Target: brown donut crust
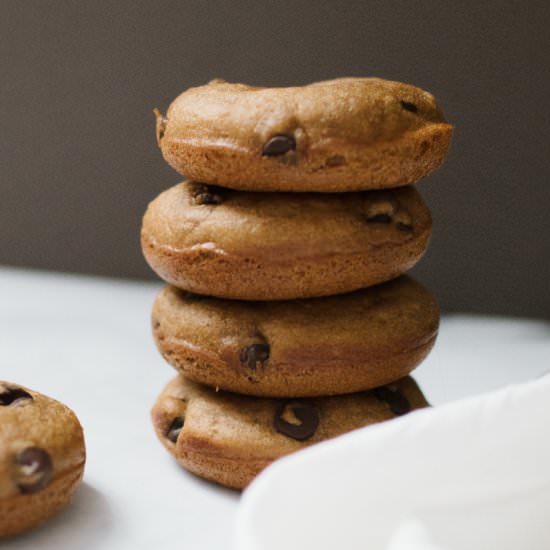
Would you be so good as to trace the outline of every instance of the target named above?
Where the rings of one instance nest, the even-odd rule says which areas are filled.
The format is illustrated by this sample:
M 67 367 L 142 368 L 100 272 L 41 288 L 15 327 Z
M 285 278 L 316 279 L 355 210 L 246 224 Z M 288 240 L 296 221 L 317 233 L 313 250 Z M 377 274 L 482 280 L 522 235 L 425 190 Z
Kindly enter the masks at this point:
M 7 499 L 0 499 L 0 538 L 12 536 L 38 526 L 65 508 L 72 498 L 80 484 L 84 471 L 84 462 L 71 470 L 64 473 L 55 479 L 43 490 L 37 493 L 28 495 L 17 495 Z
M 78 486 L 83 474 L 86 456 L 83 430 L 75 414 L 67 407 L 58 401 L 17 384 L 0 380 L 0 538 L 17 534 L 38 525 L 56 513 L 68 504 Z M 29 449 L 35 450 L 47 457 L 47 476 L 40 479 L 40 469 L 37 474 L 29 473 L 29 480 L 22 485 L 21 471 L 16 458 Z M 10 394 L 20 396 L 14 400 L 6 399 Z
M 155 301 L 152 316 L 153 331 L 157 347 L 167 362 L 191 380 L 226 390 L 248 395 L 278 397 L 334 395 L 361 391 L 389 383 L 410 373 L 426 356 L 434 345 L 440 316 L 437 305 L 428 291 L 408 277 L 402 277 L 388 283 L 340 296 L 283 302 L 241 302 L 193 296 L 172 287 L 163 289 Z M 243 350 L 254 344 L 268 345 L 269 357 L 260 365 L 250 365 L 243 356 Z
M 368 425 L 397 417 L 387 403 L 379 399 L 374 392 L 364 392 L 334 397 L 323 397 L 301 400 L 305 404 L 313 406 L 319 413 L 320 423 L 311 438 L 299 441 L 277 432 L 273 426 L 273 418 L 282 400 L 249 397 L 211 389 L 178 376 L 165 387 L 152 410 L 153 426 L 160 441 L 184 468 L 201 477 L 232 488 L 243 489 L 268 465 L 276 459 L 311 445 Z M 405 396 L 412 410 L 428 406 L 427 401 L 413 379 L 406 377 L 395 382 L 394 386 Z M 175 417 L 181 417 L 185 422 L 175 442 L 165 437 Z
M 414 86 L 376 78 L 340 78 L 299 87 L 279 88 L 261 88 L 215 80 L 207 85 L 189 89 L 173 101 L 165 118 L 157 113 L 157 137 L 164 159 L 180 173 L 192 179 L 242 190 L 307 192 L 342 192 L 396 187 L 414 183 L 432 172 L 442 164 L 448 152 L 452 135 L 452 126 L 446 122 L 432 95 Z M 278 135 L 290 136 L 297 146 L 283 155 L 267 156 L 261 152 L 269 139 Z
M 282 300 L 339 294 L 374 285 L 396 277 L 413 267 L 424 254 L 429 243 L 432 224 L 430 212 L 415 189 L 411 187 L 392 190 L 332 195 L 304 194 L 250 193 L 219 189 L 221 204 L 196 204 L 194 197 L 203 185 L 192 182 L 183 182 L 160 194 L 149 206 L 143 219 L 141 241 L 144 256 L 154 271 L 168 283 L 191 292 L 223 298 L 249 300 Z M 390 223 L 369 222 L 369 212 L 376 212 L 389 208 L 393 212 Z M 404 229 L 399 220 L 405 220 L 411 224 Z

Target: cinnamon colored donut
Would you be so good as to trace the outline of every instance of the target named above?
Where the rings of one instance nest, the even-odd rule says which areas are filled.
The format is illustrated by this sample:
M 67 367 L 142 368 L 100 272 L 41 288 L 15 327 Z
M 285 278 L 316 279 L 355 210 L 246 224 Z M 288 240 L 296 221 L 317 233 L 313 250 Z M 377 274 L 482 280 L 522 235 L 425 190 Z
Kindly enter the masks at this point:
M 389 190 L 334 194 L 300 193 L 262 193 L 242 192 L 190 182 L 184 182 L 160 194 L 149 206 L 143 220 L 141 235 L 142 250 L 149 264 L 158 275 L 170 284 L 191 292 L 224 298 L 248 300 L 281 300 L 338 294 L 377 284 L 396 277 L 411 268 L 426 251 L 431 233 L 431 215 L 415 188 L 409 187 Z
M 297 87 L 265 88 L 230 83 L 217 79 L 206 85 L 189 89 L 174 100 L 164 118 L 157 110 L 157 139 L 164 158 L 177 171 L 191 179 L 241 190 L 309 192 L 337 192 L 396 187 L 413 183 L 426 176 L 442 164 L 448 152 L 452 134 L 452 126 L 446 122 L 432 95 L 412 85 L 375 78 L 340 78 Z
M 375 390 L 341 396 L 304 399 L 273 399 L 249 397 L 220 391 L 193 383 L 179 375 L 165 387 L 152 410 L 153 425 L 160 441 L 182 466 L 197 475 L 232 488 L 243 489 L 257 475 L 274 460 L 318 442 L 332 438 L 355 429 L 391 419 L 428 405 L 421 391 L 412 378 L 407 377 Z
M 423 360 L 434 344 L 438 329 L 439 311 L 432 295 L 418 283 L 405 276 L 387 283 L 343 295 L 320 298 L 272 302 L 246 302 L 209 298 L 188 293 L 169 286 L 160 292 L 153 307 L 152 320 L 155 341 L 164 358 L 178 371 L 194 381 L 233 392 L 258 396 L 293 397 L 332 395 L 361 391 L 392 382 L 408 374 Z

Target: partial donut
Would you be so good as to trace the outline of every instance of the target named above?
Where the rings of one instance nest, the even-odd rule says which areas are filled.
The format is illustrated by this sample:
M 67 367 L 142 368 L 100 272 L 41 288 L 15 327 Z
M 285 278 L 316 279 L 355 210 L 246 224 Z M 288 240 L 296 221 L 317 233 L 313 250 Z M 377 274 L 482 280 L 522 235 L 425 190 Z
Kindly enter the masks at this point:
M 60 402 L 13 383 L 0 381 L 0 537 L 11 536 L 34 527 L 59 511 L 67 505 L 77 488 L 82 477 L 85 463 L 85 446 L 82 428 L 75 414 Z

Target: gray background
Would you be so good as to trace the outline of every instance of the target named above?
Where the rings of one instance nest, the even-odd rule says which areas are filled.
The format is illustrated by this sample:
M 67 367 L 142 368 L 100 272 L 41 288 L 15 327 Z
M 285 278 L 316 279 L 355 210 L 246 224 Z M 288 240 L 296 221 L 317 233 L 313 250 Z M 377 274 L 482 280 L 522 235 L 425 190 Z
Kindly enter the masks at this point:
M 449 121 L 457 127 L 448 163 L 418 187 L 431 208 L 435 223 L 431 249 L 414 272 L 435 292 L 443 309 L 550 317 L 550 154 L 549 8 L 547 2 L 355 1 L 217 1 L 83 2 L 0 0 L 0 152 L 0 264 L 119 276 L 154 278 L 139 253 L 139 221 L 148 201 L 181 178 L 164 163 L 155 143 L 152 107 L 164 108 L 185 88 L 217 77 L 261 85 L 288 85 L 347 75 L 373 75 L 413 83 L 434 93 Z

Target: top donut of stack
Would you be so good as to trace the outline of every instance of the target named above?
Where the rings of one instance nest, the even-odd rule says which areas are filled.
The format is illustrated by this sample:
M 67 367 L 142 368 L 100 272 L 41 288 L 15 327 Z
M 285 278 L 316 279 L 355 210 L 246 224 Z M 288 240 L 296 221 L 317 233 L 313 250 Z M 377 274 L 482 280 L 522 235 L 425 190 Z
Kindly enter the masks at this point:
M 298 87 L 276 88 L 261 88 L 215 80 L 204 86 L 188 89 L 172 102 L 165 118 L 157 111 L 157 139 L 165 159 L 175 170 L 196 181 L 206 182 L 238 190 L 304 192 L 343 192 L 390 188 L 413 184 L 439 167 L 447 155 L 452 135 L 452 126 L 446 122 L 432 95 L 415 86 L 374 78 L 341 78 Z

